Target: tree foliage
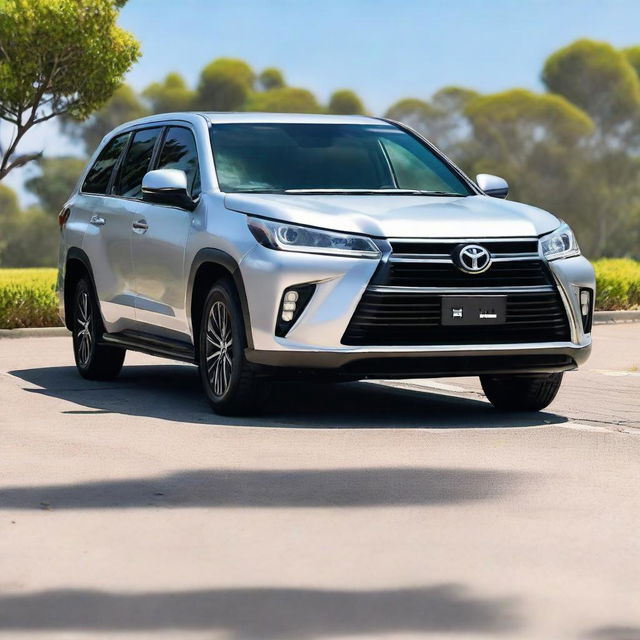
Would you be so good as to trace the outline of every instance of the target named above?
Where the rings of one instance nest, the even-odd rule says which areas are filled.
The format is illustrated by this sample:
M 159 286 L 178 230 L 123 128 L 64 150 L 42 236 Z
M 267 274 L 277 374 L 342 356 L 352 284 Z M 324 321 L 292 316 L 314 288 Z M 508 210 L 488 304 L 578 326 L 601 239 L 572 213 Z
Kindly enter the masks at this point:
M 261 89 L 265 91 L 281 88 L 286 86 L 283 74 L 279 69 L 270 66 L 262 71 L 258 79 L 258 83 Z
M 544 83 L 551 92 L 561 95 L 587 113 L 593 118 L 604 133 L 609 133 L 621 126 L 626 130 L 625 125 L 640 116 L 640 80 L 626 55 L 609 44 L 582 39 L 552 54 L 545 63 L 542 76 Z
M 61 156 L 41 158 L 38 162 L 41 173 L 25 182 L 25 188 L 36 196 L 44 210 L 52 213 L 60 211 L 73 189 L 86 163 L 84 159 L 76 157 Z
M 162 82 L 156 82 L 151 84 L 143 91 L 142 95 L 150 104 L 151 111 L 154 113 L 160 113 L 186 111 L 192 109 L 196 100 L 197 93 L 190 89 L 187 85 L 183 77 L 178 73 L 174 72 L 168 74 Z
M 255 74 L 249 65 L 244 61 L 230 58 L 219 58 L 208 65 L 202 70 L 197 91 L 196 106 L 200 109 L 208 111 L 232 111 L 241 109 L 246 101 L 253 87 L 255 80 Z
M 320 113 L 322 108 L 312 93 L 306 89 L 290 87 L 284 87 L 263 92 L 253 94 L 247 104 L 247 111 L 268 112 L 299 113 Z
M 128 84 L 122 84 L 113 94 L 109 101 L 80 127 L 80 134 L 84 142 L 87 153 L 92 153 L 104 136 L 116 127 L 125 122 L 146 116 L 150 112 L 134 90 Z M 65 121 L 65 125 L 75 131 L 76 127 L 74 122 Z
M 133 36 L 116 25 L 117 5 L 111 0 L 3 0 L 0 11 L 0 118 L 11 126 L 13 134 L 7 148 L 0 149 L 0 181 L 12 170 L 38 157 L 37 153 L 17 153 L 25 133 L 38 124 L 64 114 L 80 119 L 85 118 L 105 103 L 120 83 L 124 74 L 139 57 L 139 46 Z
M 343 115 L 362 115 L 366 114 L 366 109 L 363 103 L 356 93 L 347 89 L 343 89 L 334 92 L 331 96 L 328 107 L 328 112 L 332 114 Z

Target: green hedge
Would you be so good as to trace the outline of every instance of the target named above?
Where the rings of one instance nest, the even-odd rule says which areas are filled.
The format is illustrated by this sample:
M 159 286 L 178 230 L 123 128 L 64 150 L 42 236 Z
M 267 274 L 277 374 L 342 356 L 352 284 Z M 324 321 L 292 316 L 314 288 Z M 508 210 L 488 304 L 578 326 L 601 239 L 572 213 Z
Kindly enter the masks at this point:
M 596 308 L 600 310 L 616 310 L 640 308 L 640 262 L 629 259 L 600 259 L 594 263 L 597 281 Z
M 37 327 L 58 326 L 62 324 L 58 316 L 58 303 L 55 293 L 56 269 L 0 269 L 0 329 L 27 327 Z M 600 310 L 612 310 L 640 308 L 640 262 L 628 259 L 601 259 L 594 263 L 597 281 L 596 308 Z
M 58 304 L 55 289 L 57 270 L 50 268 L 38 268 L 36 269 L 0 269 L 0 329 L 7 329 L 27 327 L 45 327 L 58 326 L 62 324 L 58 316 Z

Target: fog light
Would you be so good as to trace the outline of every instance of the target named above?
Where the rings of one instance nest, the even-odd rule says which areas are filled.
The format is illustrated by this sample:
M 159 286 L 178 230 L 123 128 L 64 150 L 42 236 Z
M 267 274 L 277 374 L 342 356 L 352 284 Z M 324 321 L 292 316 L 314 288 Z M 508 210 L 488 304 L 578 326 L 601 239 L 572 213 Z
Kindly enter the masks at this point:
M 583 316 L 587 316 L 589 312 L 590 304 L 590 296 L 588 291 L 582 290 L 580 293 L 581 312 Z
M 284 337 L 295 323 L 310 300 L 316 288 L 316 284 L 305 284 L 291 287 L 284 291 L 281 301 L 276 326 L 275 334 L 280 337 Z
M 591 333 L 592 319 L 593 295 L 592 289 L 580 289 L 579 295 L 580 309 L 581 315 L 582 317 L 583 329 L 585 333 Z

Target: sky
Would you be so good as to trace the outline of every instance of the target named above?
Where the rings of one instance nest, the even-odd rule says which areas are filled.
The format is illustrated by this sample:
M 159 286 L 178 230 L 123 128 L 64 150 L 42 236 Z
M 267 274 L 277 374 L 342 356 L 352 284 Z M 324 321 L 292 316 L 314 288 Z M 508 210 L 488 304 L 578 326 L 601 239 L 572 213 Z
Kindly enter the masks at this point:
M 580 37 L 607 41 L 619 47 L 640 44 L 640 0 L 178 0 L 130 0 L 120 14 L 119 24 L 134 34 L 141 43 L 143 55 L 125 79 L 138 90 L 174 71 L 178 71 L 194 86 L 203 66 L 219 56 L 244 58 L 257 72 L 270 65 L 281 68 L 289 85 L 309 88 L 324 102 L 336 88 L 355 89 L 373 115 L 381 115 L 394 101 L 407 96 L 426 98 L 445 85 L 467 86 L 486 94 L 519 86 L 541 91 L 540 73 L 547 55 Z M 78 153 L 78 149 L 57 132 L 55 124 L 31 133 L 28 147 L 44 150 L 47 155 Z M 32 201 L 20 187 L 25 172 L 9 178 L 8 183 L 19 190 L 24 204 Z

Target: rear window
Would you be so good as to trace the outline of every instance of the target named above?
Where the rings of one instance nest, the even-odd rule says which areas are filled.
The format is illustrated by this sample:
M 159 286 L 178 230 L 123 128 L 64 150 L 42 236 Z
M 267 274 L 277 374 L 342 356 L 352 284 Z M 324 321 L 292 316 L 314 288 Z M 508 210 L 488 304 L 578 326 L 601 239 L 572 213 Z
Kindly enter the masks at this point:
M 100 153 L 90 170 L 82 186 L 82 191 L 91 194 L 105 194 L 114 168 L 119 158 L 129 139 L 130 133 L 126 133 L 115 138 L 108 143 Z

